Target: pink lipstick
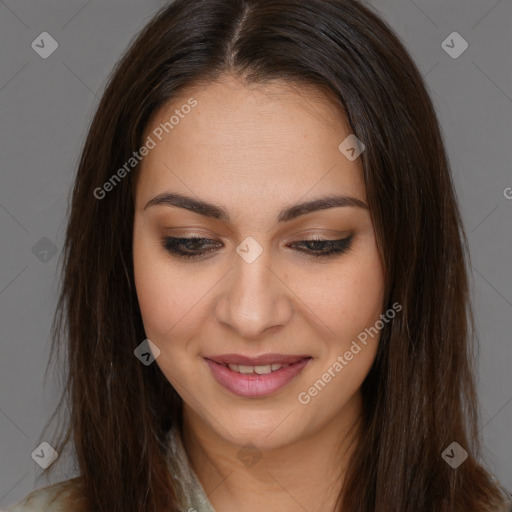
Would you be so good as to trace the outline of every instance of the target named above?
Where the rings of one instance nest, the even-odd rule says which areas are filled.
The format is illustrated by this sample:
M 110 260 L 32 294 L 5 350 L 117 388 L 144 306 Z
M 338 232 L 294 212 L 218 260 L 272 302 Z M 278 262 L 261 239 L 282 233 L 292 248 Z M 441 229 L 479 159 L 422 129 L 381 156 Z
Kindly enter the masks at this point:
M 225 354 L 216 356 L 208 356 L 204 358 L 210 369 L 215 380 L 235 395 L 250 398 L 256 398 L 268 396 L 277 392 L 287 385 L 290 381 L 300 374 L 312 358 L 306 355 L 267 354 L 256 357 L 251 357 L 234 354 Z

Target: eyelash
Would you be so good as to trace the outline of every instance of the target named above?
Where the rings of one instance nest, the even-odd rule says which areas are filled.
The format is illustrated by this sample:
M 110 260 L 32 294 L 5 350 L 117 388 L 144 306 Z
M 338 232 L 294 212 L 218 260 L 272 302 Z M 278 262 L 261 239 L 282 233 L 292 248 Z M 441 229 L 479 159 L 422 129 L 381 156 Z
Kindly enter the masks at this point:
M 315 258 L 325 258 L 338 256 L 348 251 L 351 246 L 353 235 L 343 239 L 334 240 L 316 239 L 303 240 L 294 242 L 289 246 L 296 246 L 300 244 L 308 244 L 310 243 L 319 244 L 328 249 L 320 253 L 313 250 L 300 250 L 300 252 L 305 252 L 309 255 Z M 179 238 L 181 237 L 163 237 L 162 244 L 165 250 L 174 255 L 180 258 L 187 259 L 198 258 L 206 254 L 214 251 L 216 249 L 199 250 L 188 252 L 178 248 L 184 244 L 192 242 L 192 243 L 203 242 L 201 243 L 215 242 L 215 240 L 199 237 Z

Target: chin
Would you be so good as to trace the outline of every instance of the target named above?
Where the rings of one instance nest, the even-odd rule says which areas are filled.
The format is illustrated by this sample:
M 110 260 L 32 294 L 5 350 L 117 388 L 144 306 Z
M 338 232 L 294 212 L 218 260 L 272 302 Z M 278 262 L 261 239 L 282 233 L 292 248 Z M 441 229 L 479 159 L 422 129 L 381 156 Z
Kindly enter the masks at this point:
M 230 415 L 219 419 L 219 423 L 212 426 L 223 439 L 232 444 L 242 447 L 249 443 L 252 444 L 262 450 L 268 451 L 280 448 L 296 441 L 301 434 L 298 430 L 298 425 L 303 423 L 296 418 L 290 422 L 286 420 L 288 414 L 291 421 L 293 417 L 293 413 L 280 414 L 277 418 L 274 412 L 270 412 L 266 413 L 254 411 L 253 412 L 241 411 L 241 417 L 239 418 L 234 415 Z M 229 425 L 223 428 L 219 425 Z

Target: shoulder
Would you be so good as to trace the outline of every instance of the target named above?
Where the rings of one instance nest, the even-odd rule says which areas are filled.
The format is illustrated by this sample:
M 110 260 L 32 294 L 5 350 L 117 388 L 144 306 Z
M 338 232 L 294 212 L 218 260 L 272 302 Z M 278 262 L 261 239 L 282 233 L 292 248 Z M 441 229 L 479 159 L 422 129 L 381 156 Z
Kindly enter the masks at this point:
M 72 512 L 85 511 L 83 504 L 82 493 L 79 492 L 81 487 L 81 476 L 71 479 L 56 483 L 33 491 L 26 496 L 21 501 L 6 507 L 0 511 L 11 512 Z
M 504 500 L 505 507 L 502 512 L 512 512 L 512 494 L 502 485 L 496 480 L 495 481 L 499 488 L 502 493 Z

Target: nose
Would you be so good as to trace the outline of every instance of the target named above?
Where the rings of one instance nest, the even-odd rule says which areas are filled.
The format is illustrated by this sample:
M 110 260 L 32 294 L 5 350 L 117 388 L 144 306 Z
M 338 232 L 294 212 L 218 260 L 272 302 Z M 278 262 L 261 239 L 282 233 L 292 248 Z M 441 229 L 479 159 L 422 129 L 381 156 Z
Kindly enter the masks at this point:
M 224 280 L 221 291 L 215 306 L 215 315 L 218 322 L 226 327 L 236 331 L 237 335 L 246 339 L 258 339 L 281 326 L 287 325 L 293 315 L 293 294 L 279 271 L 272 268 L 269 251 L 264 249 L 262 253 L 250 263 L 236 253 L 233 263 L 234 267 Z

